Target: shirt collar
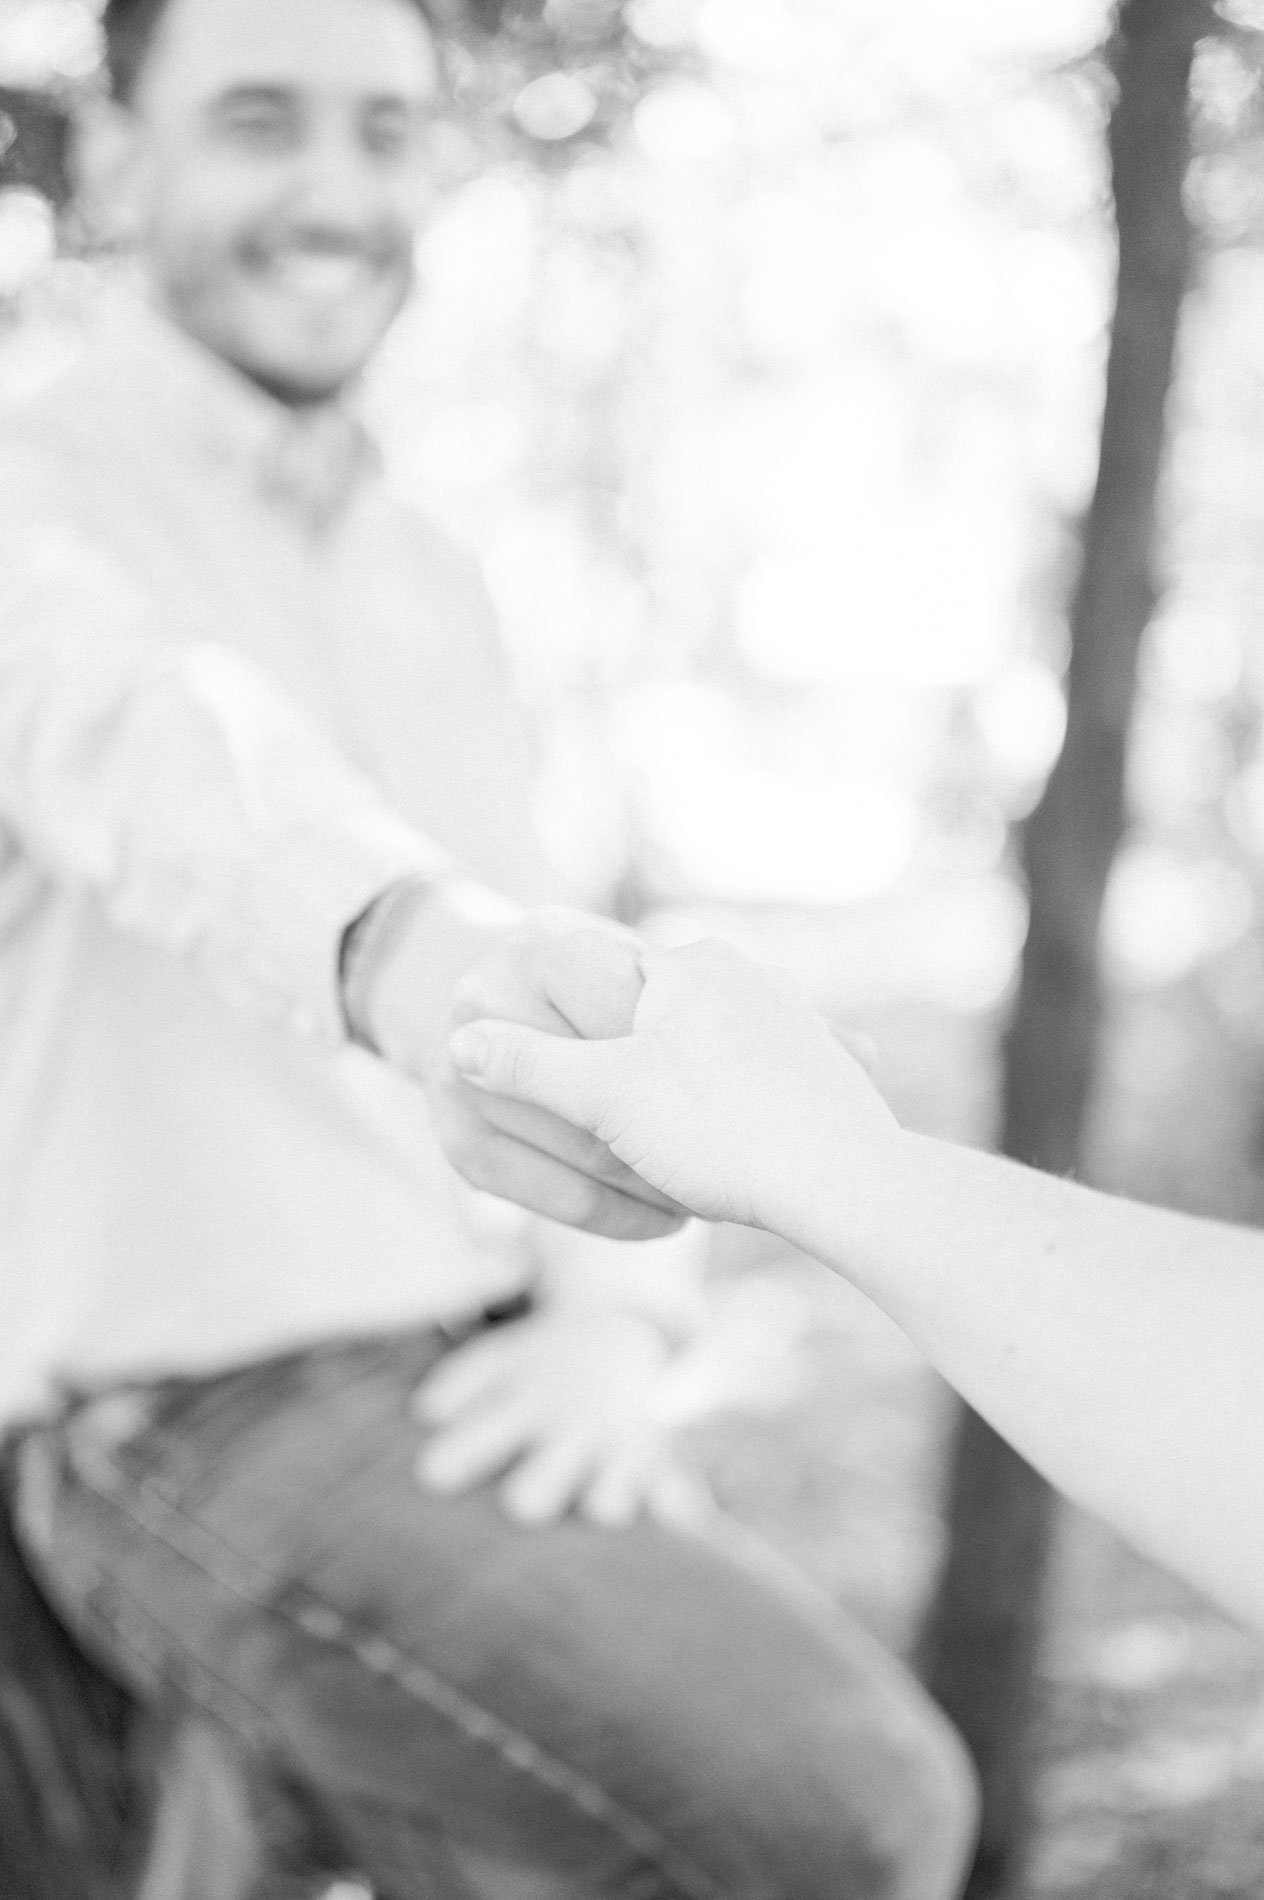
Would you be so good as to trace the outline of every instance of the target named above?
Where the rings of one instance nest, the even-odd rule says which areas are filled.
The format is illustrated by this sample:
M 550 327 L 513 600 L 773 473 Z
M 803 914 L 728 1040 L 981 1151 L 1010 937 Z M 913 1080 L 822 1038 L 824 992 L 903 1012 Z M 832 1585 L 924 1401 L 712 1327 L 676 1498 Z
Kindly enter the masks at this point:
M 195 459 L 223 470 L 253 496 L 291 518 L 315 536 L 336 528 L 367 479 L 380 470 L 380 453 L 357 415 L 343 402 L 335 401 L 300 410 L 290 409 L 181 330 L 137 289 L 116 286 L 104 301 L 98 318 L 93 353 L 112 402 L 126 404 L 129 422 L 178 440 Z

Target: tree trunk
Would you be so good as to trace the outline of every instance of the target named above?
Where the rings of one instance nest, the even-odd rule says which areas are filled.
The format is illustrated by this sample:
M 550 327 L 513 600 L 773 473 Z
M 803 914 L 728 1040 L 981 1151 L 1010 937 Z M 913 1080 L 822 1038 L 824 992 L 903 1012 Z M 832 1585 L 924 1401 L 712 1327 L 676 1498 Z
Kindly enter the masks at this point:
M 1190 273 L 1191 235 L 1182 195 L 1189 158 L 1188 90 L 1194 48 L 1212 21 L 1201 0 L 1122 0 L 1112 52 L 1117 91 L 1108 137 L 1118 243 L 1118 271 L 1097 479 L 1083 528 L 1081 570 L 1072 605 L 1066 743 L 1022 840 L 1031 911 L 1016 1005 L 1005 1044 L 1003 1152 L 1052 1172 L 1073 1173 L 1083 1164 L 1085 1114 L 1094 1075 L 1101 1007 L 1097 940 L 1106 880 L 1124 827 L 1124 768 L 1139 643 L 1156 601 L 1152 565 L 1157 495 L 1179 316 Z M 1049 1488 L 968 1408 L 961 1409 L 950 1488 L 948 1554 L 923 1637 L 925 1679 L 964 1733 L 983 1779 L 983 1826 L 969 1900 L 1014 1890 L 1030 1834 L 1027 1751 L 1054 1504 Z

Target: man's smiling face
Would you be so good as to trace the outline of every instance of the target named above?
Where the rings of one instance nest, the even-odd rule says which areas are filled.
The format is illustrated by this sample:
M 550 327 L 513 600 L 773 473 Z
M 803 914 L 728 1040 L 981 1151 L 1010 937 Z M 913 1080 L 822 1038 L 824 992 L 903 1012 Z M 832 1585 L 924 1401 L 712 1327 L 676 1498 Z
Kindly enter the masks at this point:
M 170 0 L 143 68 L 130 112 L 134 204 L 157 297 L 187 332 L 289 402 L 314 402 L 333 395 L 360 371 L 397 313 L 411 283 L 414 231 L 423 188 L 426 135 L 438 102 L 437 60 L 429 30 L 412 0 Z

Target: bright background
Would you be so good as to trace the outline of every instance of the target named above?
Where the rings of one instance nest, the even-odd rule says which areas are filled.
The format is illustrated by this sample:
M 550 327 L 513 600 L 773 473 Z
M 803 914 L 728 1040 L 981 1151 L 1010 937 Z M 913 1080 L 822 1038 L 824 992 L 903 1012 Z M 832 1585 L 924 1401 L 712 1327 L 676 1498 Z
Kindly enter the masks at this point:
M 453 118 L 432 222 L 420 242 L 424 293 L 393 336 L 370 401 L 399 484 L 482 554 L 540 744 L 539 818 L 553 852 L 586 896 L 673 935 L 715 929 L 796 966 L 826 1005 L 878 1031 L 891 1098 L 917 1126 L 985 1141 L 992 1125 L 997 1045 L 1026 921 L 1011 828 L 1033 805 L 1058 748 L 1076 519 L 1092 480 L 1113 265 L 1102 139 L 1110 92 L 1098 55 L 1110 14 L 1095 0 L 631 0 L 620 58 L 601 50 L 617 0 L 548 0 L 569 57 L 552 73 L 502 48 L 493 103 Z M 1259 925 L 1264 836 L 1264 320 L 1255 70 L 1225 45 L 1199 56 L 1199 150 L 1189 194 L 1205 240 L 1181 349 L 1162 549 L 1165 601 L 1145 646 L 1130 777 L 1133 823 L 1109 891 L 1105 942 L 1112 1001 L 1094 1147 L 1098 1178 L 1184 1205 L 1264 1218 L 1264 966 Z M 1264 1891 L 1264 1673 L 1255 1647 L 1088 1525 L 1067 1521 L 1045 1674 L 1048 1750 L 1036 1892 L 1101 1900 Z M 897 1643 L 910 1638 L 939 1550 L 943 1396 L 902 1342 L 817 1270 L 727 1238 L 722 1259 L 760 1269 L 733 1307 L 733 1346 L 770 1408 L 795 1357 L 813 1376 L 788 1413 L 704 1432 L 697 1450 L 721 1493 Z M 96 269 L 58 250 L 53 215 L 30 191 L 0 192 L 0 392 L 33 388 L 72 351 Z M 77 0 L 0 0 L 0 83 L 82 84 L 97 58 L 92 9 Z
M 582 136 L 594 101 L 580 70 L 504 91 L 506 113 L 537 132 L 513 142 L 454 124 L 435 215 L 419 246 L 425 292 L 394 336 L 371 402 L 400 484 L 481 552 L 541 740 L 540 818 L 555 855 L 589 896 L 635 912 L 679 901 L 828 910 L 881 904 L 884 922 L 850 951 L 844 988 L 875 996 L 916 990 L 961 1008 L 990 1008 L 1007 994 L 1025 921 L 1007 830 L 1032 804 L 1059 744 L 1073 526 L 1092 476 L 1112 269 L 1102 147 L 1108 90 L 1095 55 L 1109 23 L 1102 0 L 1047 0 L 1029 9 L 987 0 L 633 0 L 627 17 L 667 70 L 597 143 Z M 1264 773 L 1223 734 L 1225 705 L 1258 700 L 1258 543 L 1253 512 L 1264 357 L 1253 320 L 1264 263 L 1229 227 L 1252 217 L 1250 175 L 1221 163 L 1199 173 L 1221 243 L 1206 265 L 1187 329 L 1166 568 L 1174 585 L 1148 646 L 1133 782 L 1139 831 L 1114 880 L 1108 936 L 1114 974 L 1131 986 L 1170 983 L 1248 932 L 1264 806 Z M 53 218 L 34 192 L 0 195 L 0 388 L 40 381 L 72 336 L 93 273 L 80 259 L 55 260 Z M 81 0 L 0 0 L 0 83 L 80 78 L 96 60 L 93 9 Z M 1255 76 L 1224 49 L 1203 58 L 1198 87 L 1209 119 L 1233 117 Z M 555 11 L 609 16 L 608 0 L 549 0 Z

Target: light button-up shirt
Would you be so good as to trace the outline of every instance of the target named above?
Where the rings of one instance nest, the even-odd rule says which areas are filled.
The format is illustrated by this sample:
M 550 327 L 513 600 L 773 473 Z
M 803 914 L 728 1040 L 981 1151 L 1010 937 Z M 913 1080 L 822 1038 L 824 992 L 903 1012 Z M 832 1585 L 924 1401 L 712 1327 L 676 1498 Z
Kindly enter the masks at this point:
M 526 752 L 484 594 L 471 560 L 390 495 L 359 425 L 337 410 L 296 417 L 128 296 L 105 318 L 73 371 L 0 426 L 0 1410 L 33 1400 L 54 1371 L 85 1377 L 214 1367 L 325 1336 L 464 1312 L 521 1284 L 522 1246 L 488 1236 L 481 1209 L 440 1156 L 420 1091 L 347 1043 L 335 978 L 342 930 L 388 882 L 453 860 L 524 902 L 548 892 L 529 821 Z

